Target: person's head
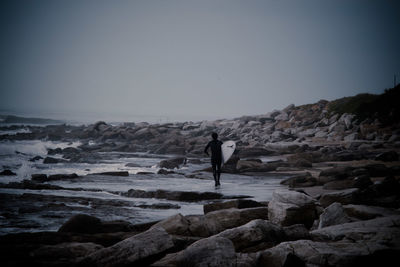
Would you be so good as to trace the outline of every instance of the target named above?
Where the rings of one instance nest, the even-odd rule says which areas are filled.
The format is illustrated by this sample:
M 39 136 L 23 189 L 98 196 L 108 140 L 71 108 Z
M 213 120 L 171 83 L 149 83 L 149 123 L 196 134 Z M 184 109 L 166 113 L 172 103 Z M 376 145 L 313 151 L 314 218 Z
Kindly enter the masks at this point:
M 218 138 L 218 134 L 214 132 L 211 134 L 211 135 L 213 139 L 213 140 L 217 140 Z

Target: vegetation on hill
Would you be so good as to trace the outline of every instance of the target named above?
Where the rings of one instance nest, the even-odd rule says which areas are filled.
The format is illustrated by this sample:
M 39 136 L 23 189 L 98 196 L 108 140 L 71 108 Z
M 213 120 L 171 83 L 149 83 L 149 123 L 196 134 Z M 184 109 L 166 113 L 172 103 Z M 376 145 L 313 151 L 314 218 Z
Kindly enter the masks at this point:
M 382 123 L 386 125 L 394 123 L 400 122 L 400 84 L 395 87 L 390 89 L 386 89 L 384 93 L 380 95 L 368 94 L 359 94 L 355 96 L 342 98 L 329 102 L 328 108 L 329 112 L 341 114 L 346 113 L 351 113 L 356 115 L 358 121 L 362 121 L 368 118 L 373 119 L 378 119 Z

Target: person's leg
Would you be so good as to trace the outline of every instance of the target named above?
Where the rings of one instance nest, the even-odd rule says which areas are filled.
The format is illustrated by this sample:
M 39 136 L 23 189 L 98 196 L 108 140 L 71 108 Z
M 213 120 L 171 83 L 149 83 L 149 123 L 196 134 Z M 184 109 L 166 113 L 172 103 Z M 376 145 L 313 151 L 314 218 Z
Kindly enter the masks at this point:
M 217 166 L 216 162 L 212 162 L 213 177 L 214 177 L 215 182 L 215 186 L 216 186 L 218 185 L 217 180 Z
M 221 167 L 221 162 L 219 162 L 216 164 L 217 176 L 217 185 L 220 185 Z

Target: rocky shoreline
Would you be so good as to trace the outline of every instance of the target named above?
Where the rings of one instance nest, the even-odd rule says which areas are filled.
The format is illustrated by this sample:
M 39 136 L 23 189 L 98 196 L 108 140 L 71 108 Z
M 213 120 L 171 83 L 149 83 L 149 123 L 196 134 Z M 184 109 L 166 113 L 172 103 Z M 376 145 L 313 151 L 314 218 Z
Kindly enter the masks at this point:
M 1 255 L 0 260 L 6 266 L 32 265 L 37 266 L 298 266 L 396 266 L 400 249 L 400 130 L 398 118 L 384 119 L 378 114 L 361 120 L 358 114 L 332 112 L 332 106 L 337 107 L 341 102 L 321 101 L 315 104 L 296 107 L 291 105 L 282 110 L 258 116 L 248 116 L 230 120 L 162 124 L 130 123 L 114 126 L 101 122 L 86 126 L 59 125 L 42 127 L 29 127 L 29 132 L 0 136 L 0 140 L 32 140 L 81 141 L 80 146 L 49 150 L 47 158 L 42 159 L 44 164 L 76 162 L 92 163 L 107 159 L 107 152 L 120 153 L 126 152 L 173 155 L 178 157 L 165 159 L 159 163 L 160 171 L 158 175 L 181 175 L 178 168 L 187 163 L 201 161 L 202 153 L 211 131 L 218 131 L 222 140 L 233 140 L 237 142 L 238 151 L 224 167 L 224 173 L 265 176 L 291 175 L 281 183 L 288 189 L 275 191 L 269 203 L 251 200 L 244 196 L 225 196 L 212 192 L 149 191 L 131 190 L 123 194 L 130 197 L 168 199 L 186 201 L 213 200 L 203 207 L 204 215 L 183 215 L 179 213 L 160 221 L 135 225 L 125 221 L 102 221 L 95 217 L 83 214 L 75 215 L 63 224 L 57 232 L 19 233 L 0 236 Z M 30 188 L 39 190 L 51 185 L 46 182 L 59 179 L 80 179 L 76 175 L 48 176 L 42 174 L 32 177 L 32 181 L 3 185 L 3 188 Z M 184 176 L 196 180 L 209 168 Z M 277 156 L 275 161 L 264 162 L 263 157 Z M 391 111 L 394 117 L 399 111 Z M 115 172 L 121 176 L 126 174 Z

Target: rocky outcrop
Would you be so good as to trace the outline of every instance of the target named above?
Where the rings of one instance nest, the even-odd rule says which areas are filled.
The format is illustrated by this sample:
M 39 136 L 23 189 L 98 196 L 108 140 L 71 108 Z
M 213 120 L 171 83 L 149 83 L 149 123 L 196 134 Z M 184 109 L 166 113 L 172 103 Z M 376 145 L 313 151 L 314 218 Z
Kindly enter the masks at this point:
M 153 228 L 152 229 L 124 240 L 110 247 L 101 249 L 85 257 L 81 263 L 81 265 L 98 266 L 116 266 L 139 265 L 145 265 L 154 261 L 158 258 L 162 257 L 168 250 L 173 248 L 174 244 L 172 239 L 163 228 Z
M 279 191 L 274 191 L 272 199 L 269 203 L 268 208 L 268 216 L 270 221 L 283 226 L 287 226 L 295 224 L 303 224 L 307 227 L 310 228 L 317 217 L 316 200 L 305 194 L 300 192 L 285 190 Z

